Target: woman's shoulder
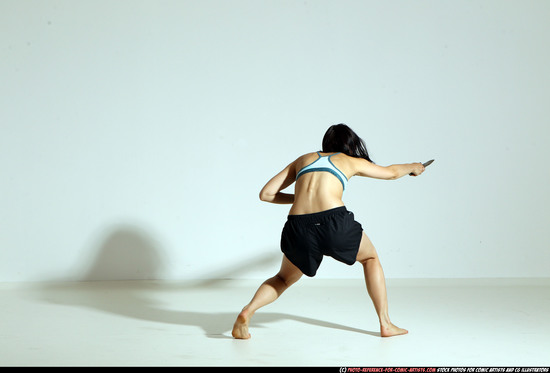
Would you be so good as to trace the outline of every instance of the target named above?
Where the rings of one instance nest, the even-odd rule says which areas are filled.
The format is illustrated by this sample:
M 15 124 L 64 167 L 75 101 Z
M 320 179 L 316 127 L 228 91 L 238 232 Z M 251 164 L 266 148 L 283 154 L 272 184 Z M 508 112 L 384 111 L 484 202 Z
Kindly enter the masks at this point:
M 365 159 L 360 157 L 352 156 L 342 153 L 340 153 L 341 157 L 347 161 L 351 163 L 358 164 L 362 163 L 366 161 Z
M 336 162 L 336 166 L 342 169 L 346 174 L 349 178 L 356 175 L 358 171 L 364 166 L 363 162 L 368 162 L 364 159 L 359 157 L 354 157 L 343 153 L 339 153 L 337 157 Z
M 348 164 L 355 164 L 359 162 L 361 162 L 362 158 L 354 157 L 341 152 L 335 154 L 335 157 Z
M 324 153 L 321 151 L 314 151 L 303 154 L 299 156 L 295 159 L 294 163 L 299 163 L 305 161 L 309 161 L 317 159 L 321 155 L 323 156 L 330 155 L 330 153 Z M 336 152 L 331 154 L 335 157 L 331 159 L 338 158 L 343 160 L 347 163 L 354 163 L 361 162 L 362 158 L 353 157 L 341 152 Z
M 316 160 L 319 157 L 318 152 L 310 152 L 301 155 L 296 158 L 291 164 L 296 170 L 297 171 L 302 168 Z
M 314 158 L 318 157 L 318 152 L 314 151 L 315 152 L 311 152 L 303 154 L 299 156 L 295 159 L 295 162 L 298 162 L 312 158 L 312 157 Z M 314 155 L 316 157 L 313 157 Z
M 315 159 L 319 157 L 319 155 L 324 155 L 322 156 L 330 155 L 330 153 L 324 153 L 321 151 L 312 151 L 314 152 L 309 152 L 298 156 L 295 160 L 294 162 L 299 162 L 301 161 Z M 340 152 L 336 152 L 332 154 L 336 157 L 334 158 L 339 158 L 348 162 L 353 163 L 360 163 L 365 160 L 364 159 L 347 155 L 347 154 Z

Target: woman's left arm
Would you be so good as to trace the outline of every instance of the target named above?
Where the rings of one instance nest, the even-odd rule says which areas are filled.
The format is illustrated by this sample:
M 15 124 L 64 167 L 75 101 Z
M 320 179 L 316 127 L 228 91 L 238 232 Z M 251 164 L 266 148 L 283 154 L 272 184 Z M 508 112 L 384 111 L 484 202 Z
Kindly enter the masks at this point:
M 282 193 L 280 192 L 289 186 L 294 182 L 296 177 L 295 162 L 293 162 L 270 180 L 262 189 L 259 196 L 262 201 L 278 204 L 290 204 L 294 203 L 294 194 Z

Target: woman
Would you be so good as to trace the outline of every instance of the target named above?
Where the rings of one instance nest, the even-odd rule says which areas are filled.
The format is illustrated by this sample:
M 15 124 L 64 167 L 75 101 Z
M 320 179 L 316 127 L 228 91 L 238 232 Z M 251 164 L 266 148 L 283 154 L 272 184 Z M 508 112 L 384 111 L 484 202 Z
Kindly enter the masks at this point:
M 376 250 L 351 212 L 347 211 L 342 199 L 349 178 L 355 175 L 380 179 L 394 180 L 406 175 L 418 176 L 423 173 L 424 167 L 421 163 L 397 164 L 385 167 L 376 165 L 371 161 L 363 141 L 346 124 L 338 124 L 330 127 L 323 138 L 322 151 L 302 155 L 271 179 L 259 193 L 262 201 L 280 204 L 292 204 L 281 238 L 281 249 L 284 254 L 280 270 L 275 276 L 265 281 L 258 289 L 250 303 L 243 308 L 235 322 L 232 333 L 233 337 L 240 339 L 250 339 L 248 328 L 250 319 L 258 309 L 274 301 L 303 275 L 314 276 L 324 255 L 329 256 L 349 265 L 359 262 L 363 265 L 367 289 L 379 318 L 381 337 L 389 337 L 409 332 L 392 324 L 389 317 L 385 278 Z M 295 195 L 280 192 L 295 182 Z

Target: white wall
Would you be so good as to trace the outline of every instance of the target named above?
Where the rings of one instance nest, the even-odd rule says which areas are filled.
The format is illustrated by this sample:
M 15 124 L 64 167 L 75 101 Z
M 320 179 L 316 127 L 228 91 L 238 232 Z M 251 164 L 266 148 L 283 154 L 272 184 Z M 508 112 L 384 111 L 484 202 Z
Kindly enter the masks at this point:
M 550 1 L 262 1 L 250 0 L 144 1 L 0 0 L 0 131 L 0 281 L 32 281 L 102 279 L 143 279 L 265 278 L 275 273 L 280 263 L 279 236 L 289 207 L 260 203 L 258 193 L 267 180 L 302 153 L 318 150 L 325 130 L 332 124 L 345 122 L 359 133 L 379 165 L 437 159 L 422 177 L 387 181 L 353 178 L 344 199 L 377 247 L 388 278 L 453 277 L 548 277 L 550 205 L 548 194 L 550 119 Z M 325 259 L 317 277 L 362 277 L 361 269 Z

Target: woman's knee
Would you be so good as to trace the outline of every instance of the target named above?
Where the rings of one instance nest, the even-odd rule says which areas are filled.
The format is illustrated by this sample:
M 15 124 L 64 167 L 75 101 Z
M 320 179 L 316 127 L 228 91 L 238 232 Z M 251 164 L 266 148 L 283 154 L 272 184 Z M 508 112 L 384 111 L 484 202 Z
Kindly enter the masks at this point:
M 376 255 L 375 257 L 371 257 L 363 258 L 360 260 L 357 261 L 362 264 L 365 268 L 366 267 L 370 264 L 376 263 L 380 264 L 379 258 Z
M 370 260 L 378 260 L 378 255 L 374 246 L 370 240 L 364 232 L 361 240 L 360 245 L 356 259 L 356 260 L 362 264 L 366 264 Z
M 288 287 L 295 283 L 302 277 L 303 273 L 293 264 L 284 256 L 280 271 L 277 273 L 276 277 Z
M 276 277 L 281 281 L 288 287 L 292 285 L 298 281 L 302 276 L 302 272 L 290 272 L 292 273 L 286 272 L 282 272 L 282 271 L 278 273 L 277 273 Z

